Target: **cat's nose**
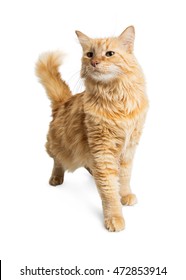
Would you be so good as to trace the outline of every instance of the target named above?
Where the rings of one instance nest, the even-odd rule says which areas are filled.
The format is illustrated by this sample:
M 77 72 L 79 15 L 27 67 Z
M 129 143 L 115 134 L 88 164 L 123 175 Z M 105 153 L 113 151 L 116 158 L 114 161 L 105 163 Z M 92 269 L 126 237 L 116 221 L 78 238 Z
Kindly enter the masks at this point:
M 91 63 L 92 66 L 95 67 L 101 62 L 97 60 L 92 60 Z

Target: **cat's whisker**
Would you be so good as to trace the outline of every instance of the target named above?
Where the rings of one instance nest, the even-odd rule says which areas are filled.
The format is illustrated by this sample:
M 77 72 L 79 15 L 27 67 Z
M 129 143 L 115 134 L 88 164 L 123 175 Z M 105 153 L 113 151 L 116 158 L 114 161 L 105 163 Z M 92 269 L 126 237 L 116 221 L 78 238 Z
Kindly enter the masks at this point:
M 75 83 L 73 87 L 73 92 L 77 93 L 78 91 L 80 78 L 79 76 Z
M 74 81 L 75 78 L 76 80 L 77 75 L 79 78 L 80 74 L 80 71 L 79 70 L 74 73 L 70 75 L 69 73 L 70 77 L 68 80 L 68 83 L 70 83 Z
M 68 83 L 72 84 L 72 91 L 78 93 L 76 92 L 80 92 L 83 87 L 83 83 L 81 78 L 80 77 L 80 71 L 76 71 L 73 75 L 72 74 L 68 81 Z
M 74 88 L 74 92 L 78 92 L 77 93 L 82 91 L 84 87 L 84 84 L 81 78 L 79 78 Z

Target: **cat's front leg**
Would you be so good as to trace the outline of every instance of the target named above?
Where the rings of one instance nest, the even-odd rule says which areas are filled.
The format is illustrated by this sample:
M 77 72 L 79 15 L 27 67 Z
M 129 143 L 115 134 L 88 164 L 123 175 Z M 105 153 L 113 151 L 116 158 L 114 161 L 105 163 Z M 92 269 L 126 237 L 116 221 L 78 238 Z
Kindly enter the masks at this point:
M 122 146 L 123 140 L 117 136 L 117 129 L 106 122 L 102 120 L 88 115 L 87 120 L 87 134 L 91 157 L 90 165 L 89 166 L 94 177 L 102 202 L 104 216 L 104 220 L 105 226 L 109 231 L 120 231 L 124 229 L 125 225 L 122 213 L 122 205 L 120 200 L 119 189 L 119 165 L 120 147 Z
M 104 216 L 105 227 L 110 231 L 120 231 L 124 229 L 125 225 L 124 220 L 122 214 L 122 210 L 119 193 L 118 171 L 118 165 L 115 158 L 110 154 L 106 151 L 102 153 L 98 152 L 95 157 L 95 161 L 93 173 L 102 201 Z

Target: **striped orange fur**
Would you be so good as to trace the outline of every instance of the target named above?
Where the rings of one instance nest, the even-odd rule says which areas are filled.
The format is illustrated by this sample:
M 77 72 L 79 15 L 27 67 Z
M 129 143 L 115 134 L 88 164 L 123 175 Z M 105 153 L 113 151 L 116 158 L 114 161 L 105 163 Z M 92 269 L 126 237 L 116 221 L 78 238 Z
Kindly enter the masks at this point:
M 133 53 L 134 38 L 135 36 L 134 27 L 130 26 L 118 37 L 99 39 L 92 39 L 79 31 L 75 31 L 79 40 L 83 50 L 81 75 L 84 80 L 85 86 L 85 91 L 76 95 L 72 95 L 68 86 L 62 79 L 58 69 L 60 65 L 61 58 L 59 52 L 46 53 L 40 57 L 36 65 L 36 73 L 46 90 L 48 96 L 52 103 L 53 116 L 48 133 L 46 146 L 48 154 L 54 159 L 54 166 L 50 180 L 50 184 L 54 186 L 63 183 L 65 170 L 73 171 L 80 167 L 86 167 L 93 175 L 102 200 L 105 225 L 109 231 L 121 231 L 125 226 L 121 204 L 130 205 L 136 204 L 136 196 L 131 192 L 130 181 L 133 159 L 136 147 L 140 138 L 148 107 L 148 100 L 145 91 L 145 83 L 143 73 Z

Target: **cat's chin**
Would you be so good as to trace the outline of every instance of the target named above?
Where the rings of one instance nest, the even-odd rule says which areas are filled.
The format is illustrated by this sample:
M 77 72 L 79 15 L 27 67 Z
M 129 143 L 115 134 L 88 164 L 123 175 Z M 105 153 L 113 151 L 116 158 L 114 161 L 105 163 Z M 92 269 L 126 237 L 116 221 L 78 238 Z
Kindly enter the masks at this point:
M 107 82 L 112 81 L 118 78 L 117 77 L 117 76 L 112 73 L 102 73 L 98 72 L 100 73 L 91 73 L 90 77 L 91 79 L 96 81 L 98 82 L 109 83 Z

